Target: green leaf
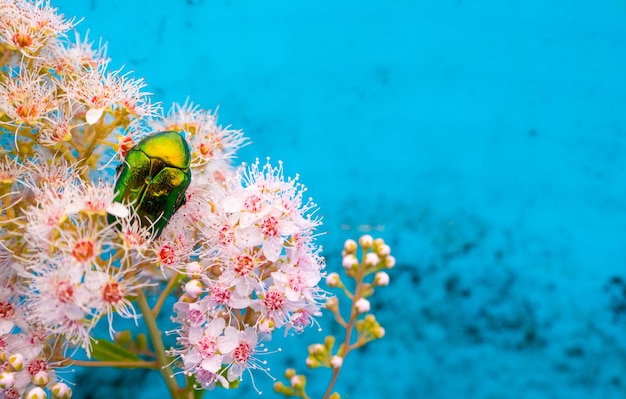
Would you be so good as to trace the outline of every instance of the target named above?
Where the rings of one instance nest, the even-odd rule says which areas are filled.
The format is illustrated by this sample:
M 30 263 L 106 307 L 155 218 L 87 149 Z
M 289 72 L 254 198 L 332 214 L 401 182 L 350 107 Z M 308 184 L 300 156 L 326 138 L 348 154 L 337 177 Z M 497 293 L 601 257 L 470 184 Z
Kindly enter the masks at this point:
M 118 344 L 111 342 L 106 339 L 97 339 L 92 346 L 91 356 L 95 359 L 101 361 L 143 361 L 136 354 L 131 352 L 122 346 Z

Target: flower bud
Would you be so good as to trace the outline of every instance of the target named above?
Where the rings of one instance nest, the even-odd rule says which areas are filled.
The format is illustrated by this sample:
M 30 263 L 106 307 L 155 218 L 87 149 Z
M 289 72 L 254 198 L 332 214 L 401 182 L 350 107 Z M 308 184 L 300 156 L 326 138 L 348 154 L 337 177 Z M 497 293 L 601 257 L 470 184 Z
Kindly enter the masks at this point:
M 72 397 L 72 391 L 70 387 L 66 384 L 62 382 L 59 382 L 53 385 L 51 390 L 54 398 L 57 399 L 71 399 Z
M 23 369 L 25 361 L 24 356 L 18 353 L 9 357 L 8 361 L 10 366 L 16 371 L 20 371 Z
M 336 369 L 341 367 L 343 363 L 343 358 L 339 356 L 336 355 L 331 358 L 330 363 L 333 368 Z
M 193 279 L 199 279 L 203 271 L 203 267 L 201 266 L 199 262 L 195 261 L 191 262 L 186 265 L 186 274 L 188 278 Z
M 393 268 L 395 266 L 396 262 L 395 257 L 391 256 L 387 256 L 385 259 L 384 263 L 385 267 L 389 268 Z
M 297 388 L 302 388 L 304 385 L 304 377 L 301 375 L 296 375 L 290 378 L 290 383 L 292 387 Z
M 380 258 L 379 257 L 376 253 L 372 252 L 365 254 L 365 257 L 364 262 L 366 266 L 373 267 L 377 266 L 380 262 Z
M 339 286 L 340 282 L 341 282 L 339 274 L 335 272 L 331 272 L 326 278 L 326 282 L 329 287 L 333 288 Z
M 309 347 L 309 352 L 311 355 L 315 355 L 324 353 L 325 352 L 325 348 L 324 345 L 320 344 L 314 344 Z
M 390 246 L 386 244 L 384 244 L 378 248 L 377 253 L 378 255 L 382 257 L 390 255 L 391 251 Z
M 390 279 L 389 275 L 385 272 L 381 271 L 376 273 L 373 282 L 375 286 L 387 286 L 389 283 Z
M 7 389 L 12 387 L 15 383 L 15 376 L 13 372 L 9 372 L 5 371 L 5 372 L 0 373 L 0 388 L 3 389 Z
M 379 325 L 373 329 L 372 334 L 375 337 L 373 338 L 379 339 L 383 338 L 385 334 L 385 328 Z
M 285 378 L 290 379 L 296 375 L 296 373 L 295 369 L 291 368 L 287 368 L 284 374 Z
M 344 256 L 342 260 L 342 264 L 344 268 L 349 269 L 354 267 L 358 265 L 359 263 L 356 257 L 352 254 L 347 254 L 349 255 Z
M 31 380 L 34 385 L 41 386 L 46 386 L 50 381 L 50 377 L 48 372 L 44 370 L 39 370 L 31 379 Z
M 360 298 L 360 299 L 356 301 L 354 305 L 358 313 L 364 313 L 369 311 L 370 309 L 370 303 L 367 299 L 363 298 Z
M 194 279 L 192 280 L 191 280 L 185 284 L 185 293 L 190 297 L 195 299 L 196 298 L 203 292 L 203 286 L 201 282 L 198 280 Z
M 325 308 L 331 310 L 335 309 L 338 310 L 338 307 L 339 303 L 338 298 L 333 296 L 334 297 L 327 298 L 326 302 L 324 305 Z
M 45 391 L 40 387 L 34 387 L 34 388 L 30 390 L 26 396 L 26 399 L 46 399 L 47 395 Z
M 275 392 L 281 394 L 287 395 L 292 392 L 280 381 L 276 381 L 278 382 L 275 382 L 273 387 Z
M 359 243 L 363 249 L 368 249 L 372 247 L 373 245 L 373 238 L 371 235 L 367 234 L 363 235 L 359 238 Z
M 345 241 L 344 246 L 344 251 L 349 254 L 350 253 L 354 254 L 356 251 L 357 247 L 357 243 L 353 239 L 349 239 Z

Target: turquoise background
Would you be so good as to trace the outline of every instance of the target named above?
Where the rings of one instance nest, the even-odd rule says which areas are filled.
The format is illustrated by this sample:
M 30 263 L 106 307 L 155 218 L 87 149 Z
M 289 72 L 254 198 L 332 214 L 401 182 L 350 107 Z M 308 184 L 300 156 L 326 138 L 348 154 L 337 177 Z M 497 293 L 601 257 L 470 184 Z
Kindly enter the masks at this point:
M 183 103 L 187 97 L 204 108 L 219 109 L 219 122 L 245 131 L 253 143 L 238 154 L 241 162 L 267 157 L 284 162 L 287 175 L 299 173 L 324 218 L 322 242 L 330 271 L 339 270 L 342 241 L 367 231 L 388 241 L 399 263 L 391 273 L 391 286 L 380 290 L 371 302 L 388 336 L 349 358 L 337 388 L 348 398 L 623 398 L 626 392 L 626 1 L 577 1 L 451 0 L 273 1 L 195 0 L 179 1 L 58 0 L 53 4 L 68 16 L 85 17 L 76 29 L 107 41 L 112 64 L 147 80 L 154 101 Z M 75 398 L 118 397 L 155 398 L 167 394 L 156 373 L 77 370 Z M 283 347 L 282 354 L 266 357 L 277 378 L 286 365 L 302 369 L 306 345 L 321 338 L 313 328 L 305 334 L 269 344 Z M 325 371 L 308 372 L 311 397 L 320 397 L 329 377 Z M 215 392 L 207 397 L 255 397 L 248 375 L 239 390 Z M 272 381 L 258 372 L 254 382 L 272 398 Z

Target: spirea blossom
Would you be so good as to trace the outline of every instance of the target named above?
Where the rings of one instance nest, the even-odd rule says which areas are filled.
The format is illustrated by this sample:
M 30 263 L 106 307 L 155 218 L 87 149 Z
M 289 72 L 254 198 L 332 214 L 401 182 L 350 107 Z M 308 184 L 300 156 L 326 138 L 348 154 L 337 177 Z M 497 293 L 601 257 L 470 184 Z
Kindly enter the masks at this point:
M 274 333 L 300 332 L 315 324 L 327 295 L 317 286 L 324 276 L 325 263 L 315 239 L 321 222 L 316 215 L 317 205 L 305 196 L 306 190 L 297 177 L 285 177 L 281 161 L 235 165 L 236 152 L 249 142 L 241 130 L 220 125 L 216 111 L 205 110 L 189 101 L 174 105 L 165 116 L 159 103 L 153 101 L 144 81 L 123 70 L 110 70 L 106 48 L 71 30 L 76 23 L 58 14 L 48 0 L 0 0 L 0 139 L 3 143 L 0 163 L 0 360 L 7 361 L 0 368 L 0 397 L 72 397 L 68 384 L 56 376 L 55 367 L 70 364 L 77 350 L 89 357 L 98 353 L 93 332 L 101 321 L 108 329 L 110 342 L 116 342 L 116 320 L 121 317 L 137 323 L 168 311 L 175 325 L 176 344 L 169 350 L 174 362 L 166 363 L 157 355 L 158 369 L 192 375 L 198 389 L 229 386 L 252 370 L 269 373 L 263 356 L 272 353 L 264 346 Z M 176 199 L 177 208 L 159 232 L 136 209 L 153 212 L 156 220 L 166 214 L 164 207 L 173 193 L 166 184 L 152 197 L 144 195 L 165 162 L 159 154 L 145 154 L 151 175 L 133 174 L 138 166 L 126 156 L 144 137 L 163 130 L 178 132 L 189 150 L 191 182 Z M 121 180 L 120 166 L 125 164 L 133 183 L 115 184 Z M 135 198 L 129 200 L 123 188 L 130 185 Z M 172 308 L 166 297 L 177 295 Z
M 181 357 L 187 371 L 194 374 L 199 368 L 223 375 L 229 382 L 242 377 L 244 369 L 265 369 L 262 362 L 254 360 L 257 343 L 278 329 L 301 331 L 314 322 L 325 296 L 318 286 L 323 275 L 324 263 L 314 242 L 315 228 L 321 223 L 314 217 L 315 205 L 311 200 L 303 201 L 304 187 L 295 179 L 284 178 L 280 162 L 276 168 L 268 161 L 262 166 L 258 161 L 250 166 L 243 166 L 227 183 L 220 201 L 213 204 L 215 210 L 206 218 L 202 232 L 205 243 L 199 257 L 208 267 L 198 267 L 198 263 L 193 263 L 194 276 L 204 281 L 204 291 L 194 285 L 194 292 L 176 305 L 177 314 L 174 320 L 181 325 L 175 332 L 181 337 L 178 347 L 172 350 L 172 354 Z M 223 344 L 216 346 L 220 362 L 219 367 L 212 363 L 212 368 L 201 367 L 199 362 L 198 337 L 208 335 Z M 215 335 L 215 323 L 220 326 L 228 324 L 219 334 Z M 212 362 L 216 362 L 218 357 L 211 357 Z

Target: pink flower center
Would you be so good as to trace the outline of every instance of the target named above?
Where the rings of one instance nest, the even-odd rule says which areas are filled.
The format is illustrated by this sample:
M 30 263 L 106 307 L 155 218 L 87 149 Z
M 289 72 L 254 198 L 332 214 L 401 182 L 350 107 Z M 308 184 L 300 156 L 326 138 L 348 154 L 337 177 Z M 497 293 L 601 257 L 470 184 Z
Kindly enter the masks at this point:
M 205 358 L 214 355 L 217 349 L 217 339 L 214 337 L 204 336 L 198 343 L 198 349 L 200 354 Z
M 283 295 L 279 292 L 273 289 L 269 289 L 265 296 L 263 300 L 264 307 L 271 311 L 275 311 L 280 309 L 283 307 L 284 301 Z
M 233 356 L 236 361 L 238 362 L 245 363 L 249 358 L 251 354 L 251 350 L 250 345 L 244 342 L 241 342 L 235 349 L 233 352 Z
M 70 134 L 71 134 L 69 125 L 64 122 L 62 122 L 54 126 L 53 134 L 53 138 L 57 141 L 61 141 L 65 139 L 69 133 Z
M 188 314 L 187 312 L 187 317 L 191 325 L 198 325 L 204 321 L 204 315 L 202 311 L 198 309 L 189 309 Z
M 72 251 L 72 256 L 79 262 L 86 262 L 90 260 L 94 257 L 94 245 L 92 241 L 88 240 L 81 240 L 76 243 Z
M 73 287 L 71 283 L 67 281 L 60 281 L 56 288 L 56 295 L 58 299 L 61 303 L 67 303 L 72 301 L 74 292 Z
M 159 253 L 159 257 L 162 263 L 166 265 L 170 265 L 174 264 L 175 257 L 175 253 L 174 249 L 170 246 L 168 245 L 164 245 L 161 249 Z
M 210 297 L 211 299 L 212 300 L 218 304 L 222 305 L 226 304 L 229 300 L 231 296 L 231 293 L 229 289 L 225 287 L 216 286 L 211 289 Z
M 17 115 L 23 120 L 26 121 L 33 119 L 37 116 L 39 112 L 36 106 L 32 104 L 22 104 L 17 107 L 16 110 Z
M 245 209 L 251 212 L 257 212 L 261 209 L 262 205 L 262 200 L 259 196 L 255 195 L 252 195 L 245 199 L 244 204 L 243 204 Z
M 225 246 L 231 244 L 233 240 L 233 233 L 231 229 L 230 230 L 230 226 L 225 224 L 226 225 L 223 225 L 219 231 L 218 236 L 220 243 Z
M 119 147 L 119 151 L 122 158 L 124 158 L 128 152 L 132 148 L 134 144 L 133 139 L 129 136 L 125 136 L 120 140 Z
M 42 371 L 46 371 L 48 366 L 47 365 L 46 361 L 42 359 L 34 359 L 28 364 L 27 369 L 29 375 L 33 376 L 39 372 Z
M 301 293 L 304 289 L 306 287 L 305 282 L 303 277 L 299 272 L 298 274 L 290 275 L 289 280 L 289 284 L 292 289 L 296 292 Z
M 200 144 L 199 149 L 202 156 L 206 158 L 213 157 L 216 149 L 220 148 L 221 143 L 219 138 L 213 134 L 208 134 L 204 136 L 204 141 Z
M 21 397 L 21 396 L 18 392 L 11 388 L 4 390 L 3 393 L 5 399 L 20 399 Z
M 87 211 L 95 212 L 99 212 L 105 209 L 106 205 L 103 201 L 95 199 L 89 199 L 85 201 L 85 207 Z
M 269 217 L 263 220 L 260 227 L 263 234 L 270 237 L 273 237 L 278 235 L 278 222 L 276 218 L 272 216 Z
M 144 242 L 144 238 L 139 234 L 135 232 L 134 232 L 129 229 L 129 230 L 125 231 L 124 234 L 124 239 L 127 245 L 132 248 L 140 246 Z
M 254 262 L 253 258 L 249 255 L 239 255 L 236 259 L 234 269 L 235 273 L 242 277 L 250 274 L 254 267 Z
M 104 287 L 102 292 L 103 300 L 110 304 L 114 304 L 118 303 L 123 299 L 125 291 L 124 287 L 115 281 L 109 281 Z
M 12 319 L 15 314 L 15 310 L 12 304 L 11 304 L 7 302 L 0 302 L 0 319 Z

